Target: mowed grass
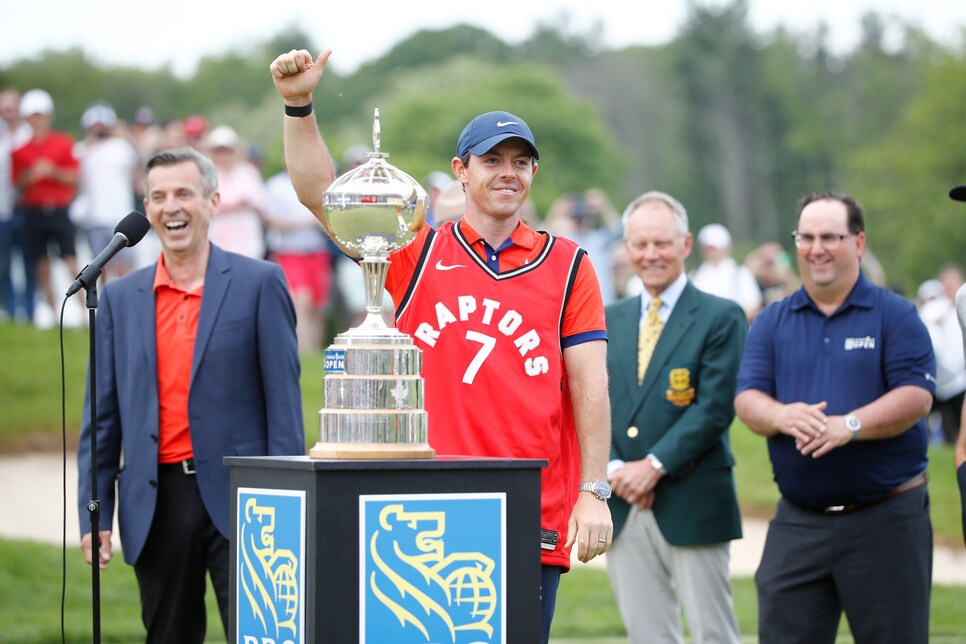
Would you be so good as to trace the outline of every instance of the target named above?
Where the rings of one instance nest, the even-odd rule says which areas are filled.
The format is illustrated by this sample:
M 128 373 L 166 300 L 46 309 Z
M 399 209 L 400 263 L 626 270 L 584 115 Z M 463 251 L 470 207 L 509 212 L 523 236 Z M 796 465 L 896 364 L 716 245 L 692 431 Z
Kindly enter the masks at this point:
M 23 644 L 60 642 L 60 625 L 62 549 L 57 546 L 21 541 L 0 539 L 0 629 L 0 642 Z M 605 570 L 580 568 L 562 577 L 551 640 L 556 643 L 611 644 L 627 641 Z M 144 642 L 145 632 L 141 622 L 137 587 L 133 569 L 122 562 L 119 553 L 107 572 L 101 572 L 101 641 L 108 643 Z M 90 642 L 92 635 L 92 610 L 90 572 L 77 547 L 70 543 L 67 552 L 67 587 L 65 621 L 66 641 L 72 643 Z M 966 635 L 966 587 L 934 586 L 932 594 L 930 642 L 961 642 Z M 754 584 L 750 578 L 736 578 L 734 582 L 736 611 L 743 639 L 748 642 L 757 642 L 757 605 Z M 222 626 L 208 587 L 208 642 L 225 642 Z M 844 618 L 840 627 L 840 642 L 852 641 Z
M 61 434 L 61 364 L 59 332 L 54 330 L 40 331 L 30 326 L 6 324 L 0 324 L 0 409 L 0 448 L 21 450 L 59 445 Z M 87 360 L 89 337 L 86 331 L 64 330 L 64 359 L 67 387 L 66 410 L 68 435 L 76 438 L 81 416 L 87 375 Z
M 61 602 L 63 550 L 57 546 L 0 538 L 0 643 L 34 644 L 61 642 Z M 101 633 L 103 642 L 119 643 L 145 642 L 146 633 L 140 619 L 139 595 L 133 568 L 123 563 L 119 552 L 107 571 L 100 572 Z M 67 587 L 64 618 L 66 642 L 73 643 L 91 642 L 93 630 L 91 572 L 75 542 L 69 542 L 66 553 Z M 225 637 L 209 584 L 208 594 L 208 642 L 225 642 Z

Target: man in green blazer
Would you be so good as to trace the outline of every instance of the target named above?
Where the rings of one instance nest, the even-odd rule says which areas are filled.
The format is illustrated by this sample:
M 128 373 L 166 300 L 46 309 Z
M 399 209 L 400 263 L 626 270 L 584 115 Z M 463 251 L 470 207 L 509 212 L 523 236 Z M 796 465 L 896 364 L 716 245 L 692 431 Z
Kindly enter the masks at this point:
M 730 541 L 741 537 L 741 523 L 732 471 L 734 463 L 727 432 L 734 417 L 733 399 L 747 325 L 743 310 L 733 302 L 700 291 L 688 282 L 683 265 L 693 246 L 685 208 L 675 198 L 661 192 L 647 192 L 631 202 L 623 214 L 624 240 L 633 268 L 645 287 L 641 296 L 624 299 L 607 307 L 608 363 L 612 409 L 612 458 L 607 472 L 614 491 L 609 502 L 614 524 L 614 542 L 608 554 L 608 571 L 630 642 L 683 642 L 679 613 L 683 605 L 692 642 L 740 642 L 729 575 Z

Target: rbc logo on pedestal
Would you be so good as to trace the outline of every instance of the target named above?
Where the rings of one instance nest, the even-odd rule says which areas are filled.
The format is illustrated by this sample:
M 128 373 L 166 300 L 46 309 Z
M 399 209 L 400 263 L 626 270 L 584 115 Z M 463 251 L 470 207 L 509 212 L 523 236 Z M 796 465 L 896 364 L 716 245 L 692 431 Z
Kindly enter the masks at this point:
M 505 642 L 505 494 L 442 494 L 438 495 L 394 495 L 364 496 L 360 498 L 360 642 L 479 644 Z
M 237 590 L 236 623 L 237 641 L 247 644 L 295 644 L 304 642 L 304 565 L 305 492 L 299 491 L 238 488 L 236 568 Z

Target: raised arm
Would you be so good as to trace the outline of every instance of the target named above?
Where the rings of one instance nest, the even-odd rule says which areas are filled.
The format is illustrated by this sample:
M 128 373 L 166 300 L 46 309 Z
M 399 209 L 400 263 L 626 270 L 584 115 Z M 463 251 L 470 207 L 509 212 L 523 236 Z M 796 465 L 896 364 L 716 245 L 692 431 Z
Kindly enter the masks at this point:
M 322 222 L 323 218 L 323 192 L 336 179 L 334 164 L 319 130 L 314 113 L 303 116 L 284 115 L 284 147 L 286 164 L 292 183 L 301 202 Z M 321 78 L 332 50 L 325 50 L 314 60 L 307 50 L 293 50 L 279 56 L 271 63 L 270 68 L 275 86 L 287 107 L 297 108 L 311 105 L 313 93 Z

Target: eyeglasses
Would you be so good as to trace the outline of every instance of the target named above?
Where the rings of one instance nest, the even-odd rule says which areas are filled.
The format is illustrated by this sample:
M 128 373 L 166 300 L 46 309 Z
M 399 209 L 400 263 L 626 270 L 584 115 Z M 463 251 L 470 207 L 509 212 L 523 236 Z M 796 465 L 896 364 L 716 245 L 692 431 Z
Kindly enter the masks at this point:
M 812 247 L 817 239 L 820 241 L 821 245 L 825 250 L 832 251 L 837 250 L 844 239 L 854 235 L 854 233 L 841 234 L 835 233 L 824 233 L 818 236 L 811 234 L 794 231 L 790 234 L 797 249 L 808 249 Z

